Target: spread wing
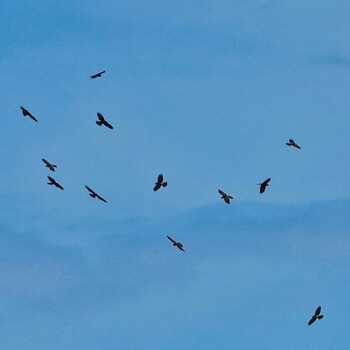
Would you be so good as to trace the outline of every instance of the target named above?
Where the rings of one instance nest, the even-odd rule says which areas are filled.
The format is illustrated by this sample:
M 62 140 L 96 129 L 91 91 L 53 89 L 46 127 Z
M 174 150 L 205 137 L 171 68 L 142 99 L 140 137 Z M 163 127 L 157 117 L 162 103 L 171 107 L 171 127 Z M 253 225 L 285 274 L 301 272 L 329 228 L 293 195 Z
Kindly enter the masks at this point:
M 182 244 L 181 246 L 177 246 L 181 251 L 185 252 L 185 249 L 184 251 Z
M 27 115 L 33 120 L 37 122 L 39 121 L 30 113 Z
M 52 165 L 47 161 L 47 160 L 43 158 L 42 161 L 48 166 Z
M 262 184 L 265 186 L 270 182 L 271 178 L 269 178 L 265 180 Z
M 161 188 L 161 184 L 158 184 L 158 183 L 154 186 L 153 191 L 157 192 L 155 191 L 157 191 Z
M 93 75 L 90 76 L 91 79 L 98 78 L 96 77 L 101 77 L 103 73 L 104 75 L 105 71 L 106 70 L 102 71 Z
M 104 123 L 105 126 L 111 129 L 113 129 L 113 126 L 109 123 L 106 121 Z
M 178 243 L 169 236 L 166 237 L 173 243 L 175 244 Z
M 319 306 L 315 311 L 314 317 L 315 316 L 316 317 L 320 315 L 321 311 L 321 306 Z
M 57 182 L 50 176 L 47 176 L 50 182 L 54 183 L 53 184 Z
M 314 316 L 313 316 L 308 323 L 309 326 L 315 322 L 317 318 Z
M 95 195 L 97 194 L 92 190 L 92 189 L 85 185 L 86 189 L 91 193 Z
M 266 187 L 267 186 L 262 183 L 260 186 L 260 194 L 264 193 L 266 188 Z
M 55 181 L 54 185 L 62 190 L 64 189 L 60 184 Z
M 97 194 L 96 193 L 96 197 L 102 201 L 106 203 L 108 202 L 104 199 L 104 198 Z
M 221 195 L 224 197 L 228 196 L 227 195 L 226 193 L 219 189 L 218 191 L 220 194 Z
M 99 120 L 103 123 L 105 123 L 105 118 L 103 116 L 99 111 L 97 114 Z

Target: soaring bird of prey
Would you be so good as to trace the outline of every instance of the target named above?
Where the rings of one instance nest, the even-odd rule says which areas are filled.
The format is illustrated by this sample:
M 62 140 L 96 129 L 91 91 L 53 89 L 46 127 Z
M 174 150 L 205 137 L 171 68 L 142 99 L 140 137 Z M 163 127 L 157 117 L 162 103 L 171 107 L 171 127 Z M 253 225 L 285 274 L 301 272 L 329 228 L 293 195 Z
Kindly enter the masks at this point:
M 23 116 L 28 116 L 33 120 L 37 122 L 39 121 L 28 111 L 28 110 L 21 106 L 20 107 L 22 111 Z
M 85 184 L 86 189 L 90 192 L 89 195 L 93 198 L 97 198 L 102 201 L 106 203 L 108 202 L 105 199 L 99 195 L 93 190 L 87 186 Z
M 218 191 L 222 197 L 220 198 L 224 199 L 224 201 L 228 204 L 230 204 L 230 199 L 233 199 L 233 197 L 229 195 L 226 194 L 226 193 L 219 189 Z
M 47 184 L 56 186 L 58 188 L 62 190 L 64 189 L 59 183 L 54 180 L 56 179 L 54 179 L 50 176 L 48 176 L 48 178 L 50 182 L 47 183 Z
M 106 121 L 102 114 L 98 112 L 97 114 L 99 121 L 96 121 L 96 124 L 100 126 L 104 125 L 109 128 L 112 129 L 113 129 L 113 126 Z
M 289 139 L 289 142 L 286 143 L 287 146 L 292 146 L 298 149 L 302 149 L 301 148 L 293 139 Z
M 96 79 L 94 78 L 102 77 L 102 75 L 107 71 L 103 70 L 105 71 L 102 71 L 96 74 L 90 76 L 91 79 Z
M 257 185 L 260 185 L 260 194 L 264 193 L 266 189 L 267 186 L 269 186 L 268 182 L 269 183 L 271 179 L 272 178 L 269 178 L 267 179 L 261 183 Z
M 314 315 L 312 317 L 308 323 L 309 326 L 314 323 L 317 319 L 320 320 L 324 317 L 324 316 L 320 314 L 321 312 L 321 306 L 319 306 L 315 311 Z
M 157 191 L 162 187 L 166 187 L 168 183 L 163 181 L 163 176 L 164 175 L 160 174 L 159 173 L 157 181 L 154 186 L 153 191 Z
M 51 164 L 50 162 L 43 158 L 42 161 L 46 164 L 46 168 L 47 166 L 51 171 L 55 172 L 55 168 L 57 168 L 57 165 Z
M 176 247 L 184 252 L 186 251 L 183 249 L 183 245 L 179 242 L 177 242 L 169 236 L 166 237 L 173 243 L 173 246 L 177 246 Z

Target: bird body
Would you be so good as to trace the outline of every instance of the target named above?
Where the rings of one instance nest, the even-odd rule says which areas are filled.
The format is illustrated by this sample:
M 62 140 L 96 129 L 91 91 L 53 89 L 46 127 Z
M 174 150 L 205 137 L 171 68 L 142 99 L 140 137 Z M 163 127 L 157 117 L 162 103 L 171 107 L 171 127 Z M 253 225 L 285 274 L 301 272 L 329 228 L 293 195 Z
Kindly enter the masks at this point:
M 182 243 L 176 241 L 169 236 L 166 237 L 173 243 L 173 246 L 175 246 L 182 251 L 185 252 L 184 248 L 182 244 Z
M 162 174 L 159 174 L 158 177 L 157 182 L 156 182 L 154 187 L 153 190 L 154 191 L 156 192 L 157 191 L 162 187 L 166 187 L 168 183 L 163 181 L 164 179 Z
M 287 146 L 292 146 L 298 149 L 302 149 L 301 148 L 293 139 L 289 139 L 289 142 L 286 143 Z
M 50 182 L 46 183 L 49 185 L 53 185 L 58 188 L 62 190 L 64 189 L 59 183 L 55 181 L 55 179 L 50 176 L 47 176 Z
M 106 203 L 108 202 L 105 199 L 99 195 L 93 190 L 89 187 L 85 185 L 85 188 L 90 192 L 89 195 L 93 198 L 97 198 L 102 201 Z
M 219 189 L 218 191 L 220 194 L 222 199 L 224 199 L 224 201 L 228 204 L 230 204 L 230 199 L 234 199 L 233 198 L 231 195 L 227 195 L 225 192 Z
M 58 166 L 50 163 L 50 162 L 43 158 L 42 161 L 46 164 L 46 168 L 47 166 L 51 171 L 55 172 L 55 168 Z
M 100 126 L 104 125 L 109 128 L 112 129 L 113 129 L 113 126 L 109 123 L 108 123 L 100 112 L 98 112 L 97 115 L 99 120 L 95 122 L 97 123 L 96 124 Z
M 269 178 L 267 179 L 261 183 L 257 185 L 260 185 L 260 194 L 264 193 L 266 189 L 267 186 L 269 186 L 269 181 L 270 183 L 271 178 Z
M 321 306 L 319 306 L 315 311 L 314 315 L 312 317 L 309 321 L 308 324 L 309 326 L 313 324 L 316 320 L 321 320 L 324 316 L 320 314 L 321 312 Z
M 25 108 L 21 106 L 20 106 L 23 116 L 27 116 L 29 117 L 36 122 L 38 122 L 38 120 Z
M 103 70 L 105 71 L 102 71 L 96 74 L 90 76 L 91 79 L 96 79 L 94 78 L 102 77 L 102 75 L 107 71 Z

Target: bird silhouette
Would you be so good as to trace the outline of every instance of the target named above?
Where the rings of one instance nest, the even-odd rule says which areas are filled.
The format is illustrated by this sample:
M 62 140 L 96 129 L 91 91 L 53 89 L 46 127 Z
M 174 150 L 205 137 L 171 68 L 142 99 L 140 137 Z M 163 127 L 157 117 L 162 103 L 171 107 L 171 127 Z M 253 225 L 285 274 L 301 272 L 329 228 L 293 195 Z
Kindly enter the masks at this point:
M 55 181 L 56 180 L 51 177 L 51 176 L 47 176 L 50 182 L 47 183 L 47 184 L 56 186 L 58 188 L 62 190 L 64 189 L 59 183 Z
M 298 149 L 301 149 L 301 147 L 297 144 L 296 143 L 293 139 L 289 139 L 289 142 L 286 143 L 287 146 L 292 146 Z
M 93 190 L 87 186 L 85 184 L 86 189 L 90 192 L 89 195 L 93 198 L 97 198 L 102 201 L 106 203 L 108 202 L 105 199 L 99 195 Z
M 233 197 L 229 195 L 226 194 L 226 193 L 219 189 L 218 191 L 222 197 L 220 198 L 224 199 L 224 201 L 228 204 L 230 204 L 230 199 L 233 199 Z
M 157 182 L 156 182 L 154 187 L 153 190 L 154 191 L 156 192 L 157 191 L 162 187 L 166 187 L 168 183 L 163 181 L 163 176 L 164 175 L 160 174 L 158 176 Z
M 257 185 L 260 185 L 260 194 L 264 193 L 266 189 L 267 186 L 269 186 L 268 182 L 269 183 L 271 179 L 272 178 L 269 178 L 267 179 L 263 182 Z
M 96 74 L 90 76 L 91 79 L 96 79 L 94 78 L 102 77 L 102 75 L 107 71 L 103 70 L 105 71 L 102 71 Z
M 179 242 L 177 242 L 169 236 L 166 237 L 173 243 L 173 246 L 175 246 L 182 251 L 185 252 L 184 248 L 183 250 L 183 245 Z
M 58 166 L 55 165 L 50 163 L 50 162 L 43 158 L 42 161 L 46 164 L 46 168 L 47 166 L 51 171 L 55 172 L 55 168 Z
M 96 121 L 96 124 L 100 126 L 104 125 L 109 128 L 112 129 L 113 129 L 113 126 L 107 122 L 103 116 L 99 111 L 97 114 L 99 121 Z
M 324 316 L 320 314 L 321 312 L 321 306 L 319 306 L 315 311 L 314 315 L 312 317 L 309 321 L 308 324 L 309 326 L 313 324 L 316 320 L 321 320 Z
M 38 122 L 38 121 L 28 110 L 21 106 L 20 107 L 22 111 L 23 116 L 28 116 L 33 120 L 36 122 Z

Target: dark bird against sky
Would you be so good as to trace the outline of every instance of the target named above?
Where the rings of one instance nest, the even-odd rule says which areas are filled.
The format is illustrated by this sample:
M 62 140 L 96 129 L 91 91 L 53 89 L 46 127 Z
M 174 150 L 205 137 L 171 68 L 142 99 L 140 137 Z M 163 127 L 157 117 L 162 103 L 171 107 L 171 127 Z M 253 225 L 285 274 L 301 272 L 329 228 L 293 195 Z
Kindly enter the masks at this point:
M 321 315 L 320 316 L 321 310 L 321 306 L 319 306 L 315 311 L 314 315 L 312 317 L 308 323 L 309 326 L 313 324 L 317 319 L 320 320 L 325 316 Z
M 51 176 L 47 176 L 50 182 L 47 183 L 47 184 L 56 186 L 58 188 L 62 190 L 64 189 L 59 183 L 55 181 L 56 180 L 51 177 Z
M 292 146 L 298 149 L 302 149 L 301 148 L 298 144 L 297 145 L 293 139 L 289 139 L 289 142 L 286 143 L 287 146 Z
M 113 129 L 113 126 L 107 122 L 103 116 L 99 111 L 97 114 L 99 121 L 96 121 L 96 124 L 100 126 L 104 125 L 109 128 L 112 129 Z
M 270 183 L 271 178 L 266 179 L 264 182 L 263 182 L 259 184 L 260 186 L 260 194 L 264 193 L 266 189 L 267 186 L 269 186 L 269 181 Z
M 154 191 L 156 192 L 157 191 L 162 187 L 166 187 L 167 186 L 167 182 L 164 182 L 163 176 L 164 175 L 160 174 L 158 176 L 157 182 L 156 182 L 154 187 L 153 190 Z
M 226 193 L 219 189 L 218 191 L 222 197 L 220 198 L 224 199 L 224 201 L 228 204 L 230 204 L 230 199 L 233 199 L 233 197 L 229 195 L 226 194 Z
M 28 111 L 28 110 L 21 106 L 20 107 L 22 111 L 23 116 L 28 116 L 33 120 L 37 122 L 39 121 Z
M 50 162 L 43 158 L 42 161 L 46 164 L 46 168 L 47 166 L 51 171 L 55 172 L 55 168 L 58 166 L 55 165 L 50 163 Z
M 96 74 L 90 76 L 91 79 L 96 79 L 94 78 L 102 77 L 102 75 L 107 71 L 103 70 L 105 71 L 102 71 Z
M 166 237 L 173 243 L 173 246 L 177 246 L 176 247 L 184 252 L 185 252 L 185 251 L 182 244 L 179 242 L 177 242 L 169 236 Z
M 87 186 L 85 184 L 86 189 L 90 192 L 89 195 L 93 198 L 97 198 L 102 201 L 106 203 L 108 202 L 105 199 L 99 195 L 93 190 Z

